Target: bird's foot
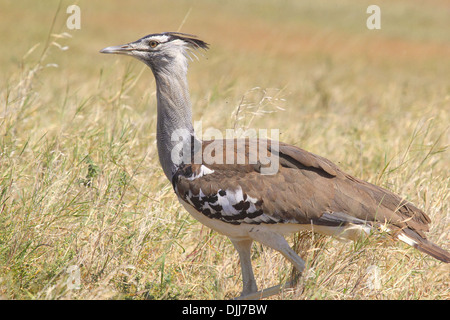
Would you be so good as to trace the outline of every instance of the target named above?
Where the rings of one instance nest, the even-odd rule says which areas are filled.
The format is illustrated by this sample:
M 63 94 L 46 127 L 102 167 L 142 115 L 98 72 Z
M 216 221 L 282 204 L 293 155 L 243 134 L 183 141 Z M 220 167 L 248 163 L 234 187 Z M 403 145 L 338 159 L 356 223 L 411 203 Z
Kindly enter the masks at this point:
M 242 294 L 241 296 L 234 298 L 234 300 L 257 300 L 266 298 L 280 293 L 284 290 L 294 288 L 295 286 L 295 281 L 290 281 L 283 284 L 274 286 L 269 288 L 263 289 L 262 290 L 246 294 Z

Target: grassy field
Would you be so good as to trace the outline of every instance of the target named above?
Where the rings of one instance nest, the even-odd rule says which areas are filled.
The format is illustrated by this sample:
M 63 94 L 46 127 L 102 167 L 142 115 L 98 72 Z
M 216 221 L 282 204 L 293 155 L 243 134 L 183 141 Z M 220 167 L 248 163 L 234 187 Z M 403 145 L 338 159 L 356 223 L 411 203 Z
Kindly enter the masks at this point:
M 382 11 L 381 31 L 366 29 L 368 1 L 315 1 L 275 0 L 227 2 L 220 1 L 77 1 L 81 9 L 81 30 L 66 29 L 68 1 L 4 1 L 0 3 L 1 70 L 0 85 L 0 299 L 226 299 L 239 295 L 241 288 L 240 262 L 230 240 L 200 225 L 182 209 L 160 167 L 155 147 L 156 117 L 155 85 L 150 71 L 143 64 L 126 57 L 99 55 L 100 48 L 132 41 L 149 33 L 178 30 L 196 35 L 211 44 L 211 49 L 190 66 L 189 80 L 195 120 L 203 120 L 203 128 L 280 128 L 280 139 L 330 159 L 351 174 L 397 192 L 427 212 L 432 220 L 429 239 L 450 250 L 449 198 L 450 194 L 449 156 L 450 90 L 450 6 L 448 1 L 377 1 Z M 355 243 L 344 243 L 305 232 L 288 238 L 308 264 L 308 270 L 299 287 L 272 299 L 450 299 L 450 267 L 400 243 L 386 242 L 377 237 Z M 252 259 L 259 287 L 273 286 L 288 279 L 292 267 L 277 253 L 255 243 Z M 242 100 L 247 105 L 237 118 L 234 113 Z M 70 272 L 79 272 L 80 286 Z

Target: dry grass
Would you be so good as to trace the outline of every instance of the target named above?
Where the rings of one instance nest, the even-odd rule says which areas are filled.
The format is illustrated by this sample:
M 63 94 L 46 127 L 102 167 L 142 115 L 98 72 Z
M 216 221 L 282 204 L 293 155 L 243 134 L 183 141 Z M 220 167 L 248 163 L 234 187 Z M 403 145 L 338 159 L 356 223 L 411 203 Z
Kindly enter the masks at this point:
M 149 32 L 176 30 L 191 8 L 182 31 L 197 34 L 213 45 L 206 58 L 194 63 L 189 76 L 195 119 L 202 120 L 204 129 L 210 126 L 224 130 L 235 125 L 280 129 L 281 139 L 331 159 L 349 173 L 398 192 L 428 212 L 432 220 L 430 240 L 449 248 L 449 135 L 450 111 L 448 13 L 450 9 L 446 1 L 435 1 L 434 6 L 412 1 L 382 2 L 382 30 L 370 33 L 365 27 L 367 2 L 345 1 L 339 6 L 328 6 L 319 1 L 266 2 L 242 1 L 233 5 L 201 1 L 192 6 L 180 1 L 176 7 L 160 1 L 109 2 L 107 6 L 79 0 L 82 11 L 82 30 L 72 32 L 65 29 L 65 1 L 50 33 L 49 30 L 58 2 L 10 2 L 0 23 L 2 42 L 9 50 L 3 50 L 0 61 L 4 73 L 0 95 L 0 297 L 10 299 L 219 299 L 235 297 L 241 289 L 238 258 L 229 240 L 194 221 L 179 205 L 157 162 L 155 139 L 156 108 L 152 75 L 139 63 L 123 57 L 100 56 L 97 52 L 103 47 L 133 40 Z M 304 232 L 289 239 L 310 266 L 298 289 L 273 298 L 291 299 L 450 299 L 449 267 L 402 244 L 383 241 L 378 236 L 355 243 L 344 243 Z M 259 287 L 275 285 L 288 278 L 292 269 L 278 253 L 254 244 L 253 262 Z M 234 112 L 240 103 L 258 108 L 262 91 L 251 92 L 258 86 L 277 103 L 261 106 L 275 112 L 263 115 L 250 108 L 238 118 Z M 80 268 L 80 289 L 70 289 L 68 267 Z M 11 28 L 20 19 L 28 21 Z

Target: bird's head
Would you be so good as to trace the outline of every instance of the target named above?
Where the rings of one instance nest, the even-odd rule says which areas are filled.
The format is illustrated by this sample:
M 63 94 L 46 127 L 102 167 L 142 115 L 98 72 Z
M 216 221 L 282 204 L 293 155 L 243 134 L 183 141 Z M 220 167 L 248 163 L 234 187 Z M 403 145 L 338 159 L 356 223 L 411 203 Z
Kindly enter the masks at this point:
M 123 45 L 106 47 L 100 51 L 101 53 L 122 54 L 134 57 L 142 61 L 151 67 L 153 71 L 161 69 L 171 65 L 178 65 L 183 66 L 187 64 L 187 59 L 191 54 L 195 56 L 194 50 L 201 48 L 208 49 L 208 44 L 195 36 L 187 34 L 175 32 L 166 32 L 158 34 L 151 34 L 129 43 Z

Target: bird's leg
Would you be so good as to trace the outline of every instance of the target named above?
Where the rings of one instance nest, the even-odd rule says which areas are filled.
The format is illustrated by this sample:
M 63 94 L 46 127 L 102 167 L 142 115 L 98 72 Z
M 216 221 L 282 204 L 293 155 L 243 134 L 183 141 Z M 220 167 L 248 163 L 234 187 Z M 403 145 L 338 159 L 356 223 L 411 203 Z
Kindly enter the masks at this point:
M 256 229 L 250 232 L 249 234 L 252 239 L 259 242 L 280 252 L 286 258 L 291 262 L 300 274 L 304 271 L 305 267 L 305 263 L 295 252 L 289 245 L 283 236 L 277 233 L 267 230 Z M 277 294 L 282 288 L 290 287 L 294 286 L 298 279 L 290 279 L 292 280 L 283 285 L 277 286 L 267 289 L 261 291 L 261 297 L 265 297 L 273 294 Z M 269 292 L 274 292 L 270 294 Z
M 254 240 L 232 240 L 230 239 L 238 252 L 239 253 L 242 273 L 243 283 L 243 290 L 240 297 L 235 298 L 241 300 L 249 300 L 260 299 L 268 297 L 279 293 L 284 288 L 292 287 L 293 283 L 290 282 L 283 285 L 279 285 L 258 291 L 252 268 L 251 259 L 251 246 Z
M 251 248 L 253 240 L 249 239 L 245 240 L 238 240 L 230 239 L 232 242 L 235 248 L 238 252 L 240 259 L 243 283 L 243 290 L 241 296 L 244 296 L 252 293 L 257 292 L 257 287 L 255 278 L 253 273 L 251 261 Z
M 249 234 L 252 239 L 261 243 L 278 251 L 283 254 L 283 256 L 289 260 L 301 274 L 304 270 L 305 266 L 305 262 L 301 259 L 289 245 L 283 236 L 278 233 L 267 230 L 262 230 L 258 229 L 251 232 Z

